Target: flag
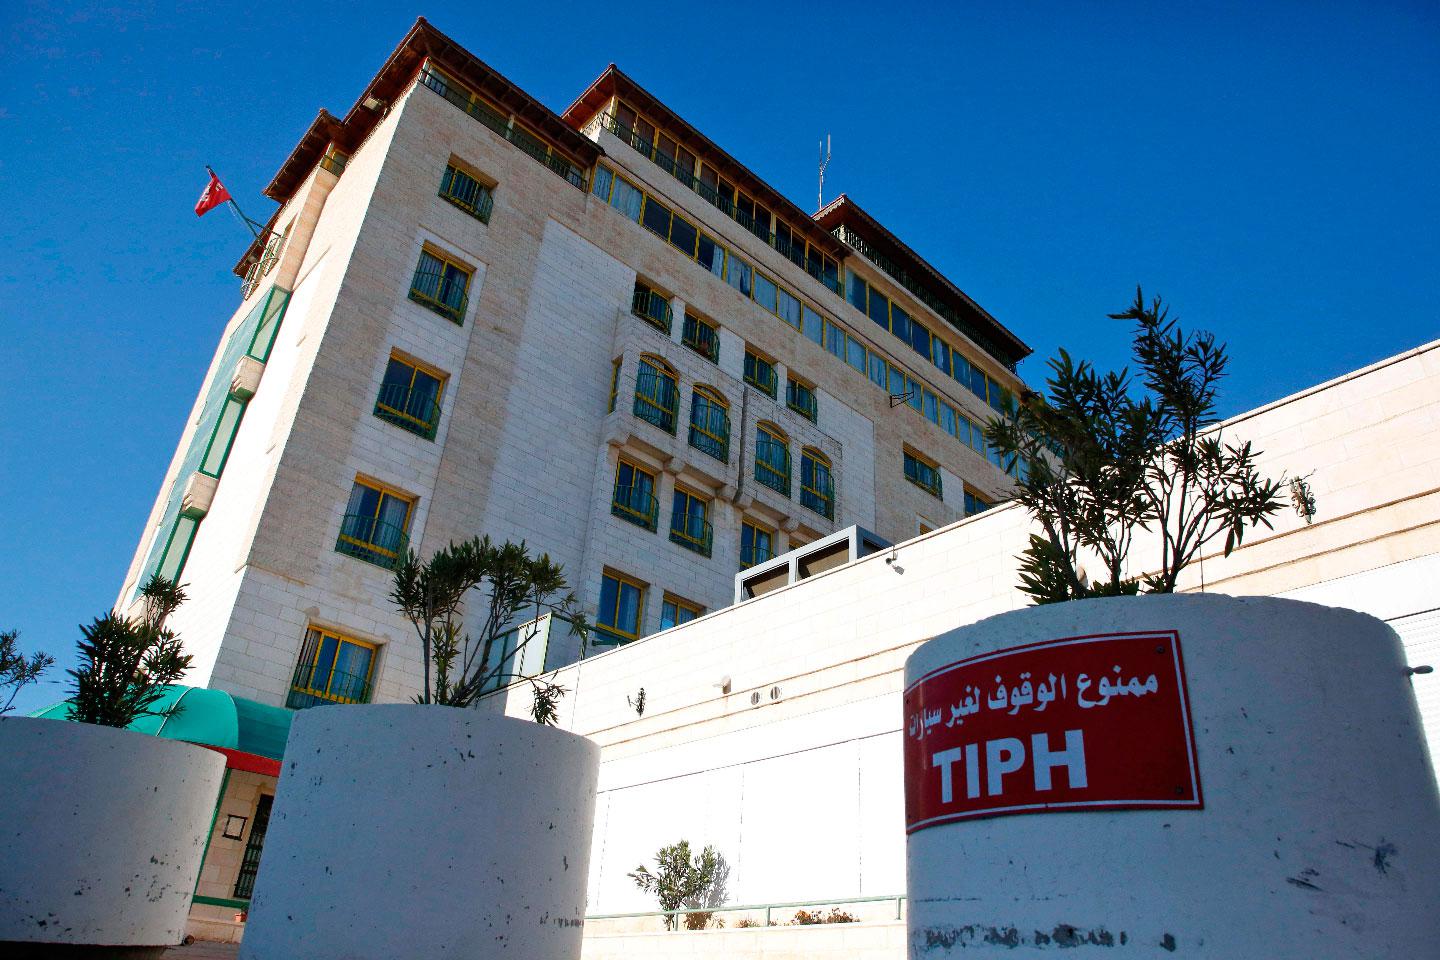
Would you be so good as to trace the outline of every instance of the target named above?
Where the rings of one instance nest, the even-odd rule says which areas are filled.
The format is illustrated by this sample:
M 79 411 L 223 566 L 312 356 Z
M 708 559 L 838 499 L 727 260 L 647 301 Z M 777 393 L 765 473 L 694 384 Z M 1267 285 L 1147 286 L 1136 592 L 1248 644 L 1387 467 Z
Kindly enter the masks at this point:
M 231 196 L 215 174 L 211 172 L 209 182 L 202 193 L 195 207 L 196 216 L 201 216 L 218 205 L 231 200 Z

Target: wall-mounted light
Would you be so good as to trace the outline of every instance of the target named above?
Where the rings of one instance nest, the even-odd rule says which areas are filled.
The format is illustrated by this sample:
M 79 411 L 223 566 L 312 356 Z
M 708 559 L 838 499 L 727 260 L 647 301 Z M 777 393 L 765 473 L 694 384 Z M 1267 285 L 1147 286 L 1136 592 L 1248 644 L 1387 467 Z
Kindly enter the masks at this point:
M 247 818 L 243 816 L 232 815 L 228 815 L 222 834 L 223 838 L 238 840 L 243 838 Z
M 367 109 L 373 111 L 380 111 L 385 105 L 385 101 L 368 94 L 362 102 L 362 106 Z

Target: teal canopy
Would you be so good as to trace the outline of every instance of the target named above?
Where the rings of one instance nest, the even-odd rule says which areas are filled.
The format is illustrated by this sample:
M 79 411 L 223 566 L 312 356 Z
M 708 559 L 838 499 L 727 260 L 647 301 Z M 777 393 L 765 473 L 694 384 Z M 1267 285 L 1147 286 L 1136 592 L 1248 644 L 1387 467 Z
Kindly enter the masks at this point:
M 212 746 L 276 760 L 282 759 L 293 713 L 287 708 L 270 706 L 214 689 L 179 685 L 165 687 L 163 695 L 151 709 L 163 714 L 178 706 L 177 710 L 168 715 L 141 717 L 131 724 L 129 730 L 201 745 Z M 71 704 L 62 702 L 32 714 L 34 717 L 67 720 L 71 718 Z

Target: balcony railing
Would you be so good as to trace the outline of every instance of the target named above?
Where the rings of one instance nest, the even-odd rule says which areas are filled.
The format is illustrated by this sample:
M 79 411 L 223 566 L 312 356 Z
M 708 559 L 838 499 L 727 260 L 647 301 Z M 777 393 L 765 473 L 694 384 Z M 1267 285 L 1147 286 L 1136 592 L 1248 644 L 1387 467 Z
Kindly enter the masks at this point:
M 613 515 L 652 531 L 656 530 L 658 511 L 658 501 L 644 488 L 631 485 L 617 485 L 613 491 L 611 511 Z
M 791 490 L 790 455 L 787 447 L 781 443 L 765 440 L 758 440 L 756 446 L 756 454 L 754 477 L 756 481 L 789 497 Z
M 468 300 L 468 282 L 458 282 L 452 278 L 447 279 L 443 273 L 416 270 L 408 298 L 458 324 L 462 324 Z
M 686 315 L 682 332 L 682 343 L 713 363 L 718 363 L 719 345 L 718 335 L 712 327 L 699 321 L 694 317 Z
M 673 320 L 673 310 L 669 301 L 655 292 L 642 288 L 636 288 L 632 298 L 632 313 L 661 330 L 668 336 L 671 331 Z
M 911 458 L 907 457 L 904 464 L 904 474 L 907 480 L 925 490 L 932 495 L 938 498 L 942 496 L 941 489 L 941 478 L 938 470 L 928 465 Z
M 454 180 L 448 191 L 443 184 L 438 193 L 440 197 L 485 224 L 489 223 L 493 207 L 493 191 L 477 183 L 472 189 L 454 186 Z
M 833 481 L 828 477 L 814 479 L 810 484 L 802 484 L 800 499 L 801 504 L 811 510 L 833 521 L 834 500 L 833 489 Z
M 808 388 L 802 387 L 792 381 L 787 384 L 787 406 L 813 422 L 817 421 L 818 414 L 816 397 L 814 392 Z
M 676 514 L 672 519 L 672 525 L 668 536 L 671 541 L 683 547 L 709 558 L 712 552 L 713 534 L 712 524 L 705 518 L 697 514 Z
M 753 364 L 746 362 L 743 380 L 763 391 L 773 399 L 777 396 L 777 373 L 773 366 L 759 363 Z
M 701 412 L 691 420 L 688 438 L 689 445 L 698 449 L 723 463 L 728 463 L 728 448 L 730 425 L 728 415 L 723 408 L 711 405 L 706 412 Z
M 468 92 L 454 85 L 434 71 L 427 62 L 418 81 L 441 96 L 449 102 L 479 121 L 501 137 L 511 142 L 525 153 L 580 190 L 586 190 L 585 177 L 574 162 L 555 152 L 523 130 L 512 126 L 509 119 L 477 99 L 472 99 Z
M 370 515 L 348 514 L 343 519 L 340 533 L 336 543 L 336 551 L 392 570 L 404 557 L 408 548 L 408 536 L 403 528 Z
M 601 117 L 602 126 L 635 149 L 765 243 L 775 249 L 837 295 L 844 295 L 838 277 L 825 277 L 822 266 L 805 262 L 803 249 L 804 245 L 800 244 L 800 258 L 795 255 L 795 244 L 788 239 L 769 232 L 768 225 L 757 223 L 752 215 L 737 206 L 732 200 L 690 173 L 679 168 L 671 157 L 657 149 L 656 145 L 643 137 L 634 129 L 622 124 L 613 114 L 606 112 Z
M 431 397 L 414 391 L 410 386 L 403 384 L 386 384 L 381 387 L 374 411 L 374 415 L 428 440 L 434 440 L 441 411 L 439 404 Z
M 301 664 L 296 670 L 292 679 L 292 686 L 286 701 L 286 706 L 291 709 L 300 709 L 320 705 L 369 703 L 373 691 L 369 678 L 331 670 L 319 669 L 315 664 Z
M 642 364 L 637 376 L 633 411 L 636 416 L 674 434 L 676 427 L 676 414 L 678 406 L 677 387 L 674 379 L 660 374 Z
M 773 559 L 775 555 L 772 549 L 756 545 L 742 546 L 741 551 L 741 569 L 746 569 L 750 567 Z

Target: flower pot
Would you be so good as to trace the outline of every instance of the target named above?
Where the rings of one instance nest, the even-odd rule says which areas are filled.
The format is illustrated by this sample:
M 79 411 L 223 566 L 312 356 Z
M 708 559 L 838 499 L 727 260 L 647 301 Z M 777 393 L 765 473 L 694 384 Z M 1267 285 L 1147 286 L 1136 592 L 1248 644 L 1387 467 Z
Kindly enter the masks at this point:
M 1136 956 L 1297 957 L 1419 956 L 1432 954 L 1438 933 L 1433 904 L 1440 902 L 1440 807 L 1400 641 L 1382 621 L 1350 611 L 1285 600 L 1215 596 L 1156 596 L 1095 600 L 1029 608 L 952 631 L 920 646 L 907 662 L 904 724 L 910 955 L 936 958 L 989 949 L 1018 957 L 1070 946 L 1123 947 Z
M 98 955 L 115 955 L 116 949 L 173 946 L 181 942 L 224 769 L 224 757 L 209 749 L 124 730 L 56 720 L 12 717 L 0 719 L 0 931 L 0 955 L 43 954 L 47 944 L 54 955 L 78 956 L 84 947 L 93 947 Z
M 324 706 L 301 712 L 293 723 L 240 956 L 254 960 L 485 957 L 555 960 L 579 957 L 600 748 L 588 739 L 521 720 L 432 705 Z

